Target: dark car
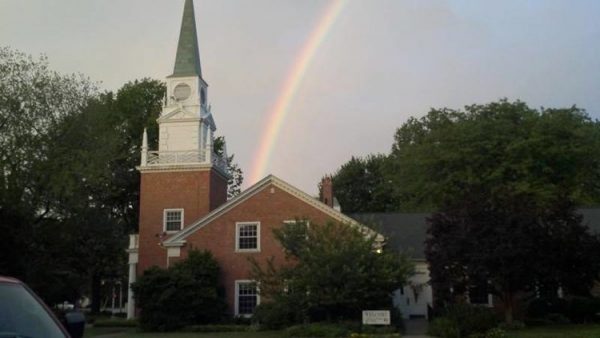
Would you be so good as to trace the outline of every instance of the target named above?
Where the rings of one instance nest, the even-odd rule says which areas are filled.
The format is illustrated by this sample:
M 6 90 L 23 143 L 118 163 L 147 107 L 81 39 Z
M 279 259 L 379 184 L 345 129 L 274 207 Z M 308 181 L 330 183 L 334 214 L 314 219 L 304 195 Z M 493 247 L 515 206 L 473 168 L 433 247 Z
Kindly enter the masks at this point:
M 67 313 L 64 319 L 64 327 L 52 312 L 32 290 L 19 280 L 12 278 L 0 276 L 0 338 L 78 338 L 82 337 L 85 320 L 82 313 L 77 312 Z

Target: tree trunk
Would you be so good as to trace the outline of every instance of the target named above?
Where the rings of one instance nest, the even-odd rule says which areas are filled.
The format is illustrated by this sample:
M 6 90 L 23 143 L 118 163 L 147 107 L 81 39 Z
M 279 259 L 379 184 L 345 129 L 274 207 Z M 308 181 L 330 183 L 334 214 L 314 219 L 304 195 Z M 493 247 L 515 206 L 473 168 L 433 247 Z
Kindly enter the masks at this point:
M 101 278 L 99 274 L 93 273 L 92 272 L 91 289 L 91 311 L 93 314 L 97 314 L 100 312 L 101 294 Z
M 504 295 L 504 308 L 505 322 L 510 325 L 513 321 L 513 300 L 514 296 L 511 292 L 506 292 Z

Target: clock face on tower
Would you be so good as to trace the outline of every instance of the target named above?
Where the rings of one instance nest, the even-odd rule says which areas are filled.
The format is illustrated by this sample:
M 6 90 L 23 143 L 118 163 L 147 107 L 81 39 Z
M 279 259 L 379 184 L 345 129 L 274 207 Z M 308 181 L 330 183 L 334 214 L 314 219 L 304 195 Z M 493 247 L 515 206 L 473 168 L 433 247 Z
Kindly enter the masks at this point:
M 180 83 L 174 88 L 173 95 L 177 101 L 181 101 L 185 100 L 189 97 L 191 93 L 191 89 L 190 86 L 184 83 Z

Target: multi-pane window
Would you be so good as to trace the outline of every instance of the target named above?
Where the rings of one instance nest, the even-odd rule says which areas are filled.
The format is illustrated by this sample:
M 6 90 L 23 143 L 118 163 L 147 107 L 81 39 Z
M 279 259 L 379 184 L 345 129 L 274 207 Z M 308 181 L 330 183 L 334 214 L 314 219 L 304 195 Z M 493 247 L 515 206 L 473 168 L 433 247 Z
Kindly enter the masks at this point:
M 250 223 L 236 223 L 236 250 L 243 251 L 256 251 L 260 250 L 260 223 L 256 222 Z
M 471 304 L 484 305 L 491 305 L 490 303 L 488 285 L 487 281 L 478 281 L 470 286 L 468 290 L 469 301 Z
M 258 295 L 256 283 L 249 281 L 236 281 L 237 305 L 237 315 L 252 315 L 255 309 L 259 302 L 259 295 Z
M 164 209 L 164 231 L 168 232 L 181 230 L 183 227 L 183 209 Z
M 286 231 L 286 236 L 289 238 L 288 243 L 294 246 L 293 248 L 287 248 L 294 252 L 301 245 L 309 239 L 309 235 L 308 231 L 310 226 L 309 220 L 296 219 L 294 220 L 283 220 L 283 227 L 288 227 L 288 231 Z

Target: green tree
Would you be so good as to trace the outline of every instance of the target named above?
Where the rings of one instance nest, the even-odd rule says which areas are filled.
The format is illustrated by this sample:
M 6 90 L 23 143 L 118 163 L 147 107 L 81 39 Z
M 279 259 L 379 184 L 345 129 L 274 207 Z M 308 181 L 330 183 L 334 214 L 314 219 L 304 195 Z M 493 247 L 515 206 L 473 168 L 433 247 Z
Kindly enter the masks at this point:
M 155 331 L 170 331 L 187 325 L 215 323 L 223 317 L 226 308 L 223 291 L 219 283 L 220 267 L 210 252 L 206 251 L 191 250 L 186 259 L 167 269 L 161 269 L 157 267 L 148 268 L 133 286 L 137 303 L 141 310 L 140 325 L 144 330 Z
M 243 172 L 239 166 L 234 160 L 234 154 L 227 156 L 227 163 L 228 169 L 230 176 L 228 179 L 228 186 L 227 190 L 228 200 L 238 195 L 241 191 L 241 186 L 243 182 Z M 222 136 L 215 138 L 213 147 L 216 154 L 222 156 L 225 152 L 225 138 Z
M 586 249 L 596 253 L 599 241 L 582 225 L 574 206 L 598 202 L 599 149 L 600 127 L 579 108 L 534 110 L 521 102 L 502 101 L 483 105 L 467 106 L 464 111 L 434 110 L 421 119 L 411 119 L 397 131 L 391 157 L 395 194 L 402 205 L 429 206 L 438 211 L 431 217 L 426 251 L 437 296 L 450 289 L 460 291 L 473 286 L 474 281 L 489 281 L 490 290 L 503 300 L 506 321 L 512 321 L 512 309 L 517 293 L 538 287 L 543 283 L 576 292 L 569 274 L 581 275 L 579 291 L 589 285 L 600 271 L 598 265 L 584 258 Z M 552 263 L 547 260 L 556 255 L 556 249 L 567 247 L 572 251 L 561 250 L 561 259 Z
M 350 161 L 342 165 L 332 177 L 333 189 L 335 196 L 338 200 L 342 209 L 346 213 L 369 212 L 378 212 L 395 211 L 398 207 L 393 195 L 393 188 L 389 180 L 387 173 L 388 160 L 386 155 L 379 154 L 377 155 L 371 155 L 364 158 L 358 158 L 352 157 Z
M 536 201 L 536 207 L 542 208 L 553 204 L 556 200 L 566 198 L 580 205 L 598 204 L 599 200 L 600 185 L 597 179 L 600 173 L 597 169 L 600 163 L 600 130 L 597 122 L 591 120 L 585 111 L 575 107 L 563 109 L 532 109 L 522 102 L 510 102 L 504 100 L 484 105 L 467 106 L 463 112 L 446 109 L 434 109 L 421 119 L 411 118 L 397 130 L 390 158 L 395 195 L 400 203 L 418 207 L 427 206 L 431 210 L 453 201 L 458 202 L 472 190 L 481 189 L 491 197 L 504 199 L 527 195 Z
M 298 221 L 293 224 L 287 224 L 281 229 L 275 231 L 275 236 L 284 248 L 287 262 L 277 266 L 273 259 L 263 262 L 252 261 L 254 277 L 260 284 L 260 292 L 263 299 L 270 300 L 291 311 L 296 321 L 308 318 L 313 320 L 358 319 L 363 309 L 391 308 L 391 293 L 405 283 L 412 272 L 412 265 L 406 257 L 387 250 L 377 250 L 376 236 L 351 225 L 331 222 L 322 225 Z
M 159 81 L 146 79 L 125 84 L 116 94 L 108 92 L 89 100 L 79 113 L 66 117 L 49 132 L 48 159 L 45 163 L 46 192 L 53 204 L 53 213 L 60 215 L 61 223 L 68 228 L 64 251 L 68 254 L 70 271 L 85 281 L 79 291 L 89 293 L 92 301 L 92 311 L 97 313 L 100 309 L 102 279 L 125 281 L 126 267 L 126 234 L 137 229 L 137 222 L 140 174 L 134 167 L 139 164 L 143 128 L 150 128 L 149 141 L 156 145 L 157 135 L 156 120 L 162 107 L 161 102 L 165 86 Z
M 134 168 L 139 163 L 141 136 L 144 127 L 149 127 L 149 141 L 156 145 L 157 135 L 156 120 L 161 109 L 165 86 L 161 82 L 147 79 L 126 84 L 116 95 L 110 92 L 99 95 L 94 84 L 81 75 L 63 75 L 50 70 L 46 58 L 35 59 L 25 54 L 6 48 L 0 48 L 0 229 L 6 236 L 6 245 L 0 246 L 0 274 L 19 277 L 32 286 L 50 303 L 74 300 L 82 293 L 92 293 L 93 309 L 98 310 L 100 282 L 102 278 L 118 278 L 124 274 L 125 262 L 125 234 L 137 228 L 137 205 L 139 197 L 139 174 Z
M 116 141 L 119 145 L 110 162 L 110 167 L 112 174 L 108 193 L 109 201 L 120 219 L 125 223 L 126 230 L 130 232 L 136 232 L 138 226 L 140 174 L 135 168 L 140 162 L 143 130 L 147 128 L 149 148 L 158 149 L 158 129 L 157 120 L 160 114 L 166 89 L 165 84 L 161 81 L 145 78 L 129 82 L 119 89 L 113 98 L 112 102 L 106 102 L 112 112 L 111 120 Z
M 63 75 L 49 69 L 47 59 L 43 56 L 38 59 L 3 46 L 0 50 L 0 230 L 5 236 L 4 245 L 0 246 L 0 274 L 15 276 L 24 280 L 40 293 L 50 303 L 75 298 L 79 291 L 80 278 L 69 267 L 69 247 L 75 243 L 67 241 L 69 229 L 63 221 L 64 216 L 57 211 L 57 204 L 50 189 L 49 165 L 52 161 L 51 151 L 53 142 L 53 132 L 64 120 L 81 113 L 88 101 L 98 95 L 95 85 L 81 75 Z M 66 168 L 69 163 L 62 163 Z

